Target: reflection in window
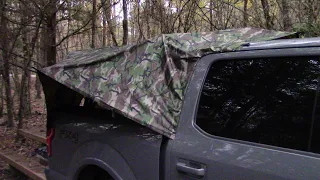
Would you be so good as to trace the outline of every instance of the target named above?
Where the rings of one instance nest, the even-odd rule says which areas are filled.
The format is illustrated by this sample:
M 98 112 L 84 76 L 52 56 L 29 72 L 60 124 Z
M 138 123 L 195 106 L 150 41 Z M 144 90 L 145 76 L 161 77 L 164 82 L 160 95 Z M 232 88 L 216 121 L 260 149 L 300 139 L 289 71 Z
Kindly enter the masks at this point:
M 294 58 L 263 59 L 247 60 L 219 61 L 213 64 L 206 78 L 201 97 L 198 110 L 197 121 L 198 126 L 208 133 L 219 136 L 253 142 L 307 151 L 311 125 L 313 108 L 318 81 L 320 66 L 317 58 L 294 57 Z

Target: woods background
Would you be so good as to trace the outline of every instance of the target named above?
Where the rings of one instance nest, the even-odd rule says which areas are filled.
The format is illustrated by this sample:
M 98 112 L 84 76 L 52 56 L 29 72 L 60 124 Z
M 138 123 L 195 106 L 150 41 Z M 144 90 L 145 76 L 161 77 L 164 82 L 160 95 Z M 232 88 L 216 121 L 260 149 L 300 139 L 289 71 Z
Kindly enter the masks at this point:
M 35 75 L 33 67 L 40 68 L 55 64 L 64 58 L 70 51 L 111 46 L 120 46 L 134 43 L 148 39 L 163 33 L 178 33 L 200 31 L 211 31 L 225 29 L 245 27 L 259 27 L 268 29 L 301 32 L 304 37 L 320 36 L 320 1 L 316 0 L 180 0 L 57 0 L 0 0 L 0 118 L 5 116 L 5 125 L 12 128 L 15 123 L 18 128 L 22 128 L 22 119 L 32 114 L 31 98 L 41 98 L 42 89 L 37 77 L 35 86 L 31 86 L 31 82 Z

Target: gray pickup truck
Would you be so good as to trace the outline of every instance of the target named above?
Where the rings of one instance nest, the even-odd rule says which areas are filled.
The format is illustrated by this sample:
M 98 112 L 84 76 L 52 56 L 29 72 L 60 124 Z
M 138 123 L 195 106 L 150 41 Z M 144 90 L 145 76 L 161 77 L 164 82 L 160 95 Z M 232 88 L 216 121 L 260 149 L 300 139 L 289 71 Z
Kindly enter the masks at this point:
M 205 54 L 197 59 L 193 69 L 190 73 L 181 102 L 181 107 L 173 137 L 170 132 L 158 131 L 149 124 L 140 123 L 129 113 L 123 113 L 117 108 L 108 108 L 100 102 L 83 91 L 78 91 L 74 88 L 68 88 L 68 83 L 60 86 L 60 90 L 56 91 L 55 87 L 44 85 L 48 109 L 48 167 L 45 172 L 48 180 L 98 180 L 102 179 L 129 180 L 228 179 L 299 179 L 303 180 L 320 179 L 320 109 L 318 92 L 320 87 L 320 38 L 306 38 L 304 39 L 285 39 L 248 43 L 243 43 L 237 48 L 231 51 Z M 70 99 L 72 92 L 76 92 L 83 95 L 81 105 L 69 105 L 75 103 L 66 103 L 66 99 Z M 43 69 L 41 79 L 42 83 L 53 81 L 54 77 L 49 78 Z M 53 92 L 57 92 L 55 96 L 50 96 Z M 70 66 L 66 69 L 76 67 Z

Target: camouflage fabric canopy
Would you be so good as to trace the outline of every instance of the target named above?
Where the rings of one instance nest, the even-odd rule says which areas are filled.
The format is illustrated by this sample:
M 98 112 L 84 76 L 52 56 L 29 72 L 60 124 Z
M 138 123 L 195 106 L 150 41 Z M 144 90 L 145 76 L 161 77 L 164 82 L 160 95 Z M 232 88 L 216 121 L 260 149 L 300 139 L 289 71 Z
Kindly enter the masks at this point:
M 55 65 L 39 70 L 45 75 L 83 95 L 93 100 L 103 107 L 114 109 L 131 119 L 156 131 L 170 138 L 174 138 L 184 97 L 184 93 L 187 85 L 189 77 L 192 73 L 196 61 L 201 57 L 209 53 L 231 51 L 237 50 L 242 44 L 250 42 L 270 40 L 286 37 L 295 33 L 282 32 L 251 28 L 243 28 L 241 29 L 235 29 L 210 32 L 197 33 L 165 34 L 139 44 L 120 48 L 105 48 L 81 51 L 70 53 L 65 60 Z

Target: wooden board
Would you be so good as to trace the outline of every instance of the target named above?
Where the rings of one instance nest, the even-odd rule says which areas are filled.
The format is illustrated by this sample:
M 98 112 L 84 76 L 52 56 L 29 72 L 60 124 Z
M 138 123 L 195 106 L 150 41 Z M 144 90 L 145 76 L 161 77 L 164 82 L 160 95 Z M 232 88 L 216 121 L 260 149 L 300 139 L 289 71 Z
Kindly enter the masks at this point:
M 24 129 L 20 129 L 19 132 L 20 135 L 25 137 L 28 138 L 32 139 L 39 142 L 46 144 L 46 141 L 45 132 L 40 132 L 40 130 L 38 129 L 30 129 L 26 130 Z
M 0 150 L 0 157 L 10 165 L 14 167 L 26 175 L 30 178 L 34 180 L 46 180 L 44 172 L 44 166 L 40 165 L 38 162 L 31 159 L 29 159 L 24 156 L 17 154 L 18 153 L 11 150 L 5 149 L 7 150 Z

